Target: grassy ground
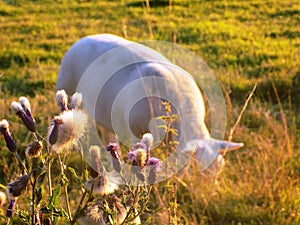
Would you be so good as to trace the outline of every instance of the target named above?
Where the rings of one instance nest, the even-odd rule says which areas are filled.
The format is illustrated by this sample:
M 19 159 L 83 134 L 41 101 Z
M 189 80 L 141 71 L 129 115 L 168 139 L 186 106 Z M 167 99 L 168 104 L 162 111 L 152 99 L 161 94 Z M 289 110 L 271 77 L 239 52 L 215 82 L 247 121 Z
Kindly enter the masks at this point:
M 179 205 L 176 212 L 158 213 L 153 216 L 152 224 L 167 224 L 169 217 L 177 217 L 180 224 L 299 224 L 300 220 L 300 176 L 299 132 L 300 122 L 300 4 L 297 0 L 283 1 L 276 0 L 264 1 L 150 1 L 150 9 L 146 7 L 146 2 L 129 0 L 99 1 L 40 1 L 9 0 L 0 2 L 0 113 L 2 118 L 10 118 L 15 136 L 18 140 L 24 140 L 25 130 L 16 118 L 8 110 L 10 102 L 22 94 L 32 97 L 33 107 L 38 121 L 48 121 L 57 110 L 54 106 L 54 86 L 61 59 L 70 45 L 83 36 L 96 33 L 113 33 L 134 40 L 146 40 L 151 39 L 175 42 L 191 50 L 201 57 L 211 68 L 222 84 L 228 105 L 228 130 L 234 123 L 248 94 L 255 83 L 258 83 L 257 91 L 243 118 L 242 123 L 234 135 L 234 140 L 243 141 L 246 146 L 243 150 L 228 154 L 225 169 L 218 177 L 212 180 L 196 174 L 182 178 L 185 183 L 177 183 L 175 191 Z M 1 139 L 1 184 L 7 184 L 13 174 L 12 160 Z M 162 184 L 161 192 L 173 188 Z M 40 124 L 41 130 L 48 124 Z M 153 203 L 153 207 L 159 206 Z

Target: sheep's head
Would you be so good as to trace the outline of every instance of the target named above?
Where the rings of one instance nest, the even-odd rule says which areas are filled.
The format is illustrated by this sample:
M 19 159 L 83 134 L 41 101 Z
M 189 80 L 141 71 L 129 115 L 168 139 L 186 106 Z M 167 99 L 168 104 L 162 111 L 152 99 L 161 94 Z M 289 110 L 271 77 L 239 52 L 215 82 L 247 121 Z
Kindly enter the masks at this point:
M 216 172 L 221 170 L 225 164 L 225 161 L 223 156 L 225 151 L 230 151 L 238 149 L 244 146 L 244 144 L 242 143 L 228 142 L 229 141 L 217 140 L 212 138 L 208 138 L 206 139 L 194 140 L 190 142 L 187 146 L 183 151 L 186 155 L 194 157 L 199 164 L 199 167 L 200 171 Z

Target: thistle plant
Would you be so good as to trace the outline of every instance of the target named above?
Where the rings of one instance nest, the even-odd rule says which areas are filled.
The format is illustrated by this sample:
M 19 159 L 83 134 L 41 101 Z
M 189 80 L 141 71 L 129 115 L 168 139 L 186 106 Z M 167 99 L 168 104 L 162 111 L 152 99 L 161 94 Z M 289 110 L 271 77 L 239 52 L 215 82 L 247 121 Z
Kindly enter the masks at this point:
M 8 200 L 6 214 L 6 224 L 29 224 L 33 225 L 62 224 L 74 224 L 78 222 L 82 224 L 141 224 L 141 216 L 145 211 L 149 211 L 150 194 L 153 184 L 157 182 L 157 175 L 161 165 L 159 159 L 151 156 L 153 137 L 150 133 L 144 134 L 141 140 L 129 149 L 121 149 L 117 143 L 108 143 L 103 152 L 98 145 L 92 145 L 88 147 L 87 155 L 83 155 L 83 146 L 86 146 L 85 137 L 88 125 L 88 116 L 80 107 L 82 100 L 82 94 L 76 93 L 70 98 L 63 89 L 56 93 L 56 99 L 59 113 L 48 122 L 48 129 L 42 130 L 36 121 L 28 98 L 23 96 L 11 103 L 11 109 L 19 118 L 29 133 L 29 142 L 24 149 L 13 137 L 13 130 L 10 126 L 8 120 L 0 120 L 0 133 L 3 137 L 8 150 L 20 162 L 20 167 L 6 187 L 6 194 L 0 191 L 0 204 L 4 204 L 7 194 Z M 81 170 L 73 168 L 68 159 L 76 156 L 80 157 Z M 103 161 L 103 153 L 109 157 L 111 162 L 108 167 Z M 82 160 L 83 156 L 87 157 L 88 161 Z

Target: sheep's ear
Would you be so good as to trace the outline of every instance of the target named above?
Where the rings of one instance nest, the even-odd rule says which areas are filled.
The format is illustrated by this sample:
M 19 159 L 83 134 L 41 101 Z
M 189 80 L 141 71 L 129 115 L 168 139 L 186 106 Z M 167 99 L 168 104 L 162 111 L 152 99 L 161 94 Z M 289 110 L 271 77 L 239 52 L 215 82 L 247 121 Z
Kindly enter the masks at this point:
M 244 144 L 243 143 L 239 143 L 229 142 L 221 140 L 217 140 L 212 138 L 207 138 L 209 139 L 202 139 L 197 141 L 196 150 L 195 148 L 194 155 L 195 157 L 200 164 L 200 170 L 204 170 L 212 164 L 215 160 L 221 153 L 221 151 L 225 152 L 225 149 L 230 150 L 235 150 L 244 146 Z
M 243 143 L 239 143 L 231 142 L 220 140 L 216 140 L 218 143 L 219 141 L 218 145 L 219 147 L 218 152 L 221 154 L 225 153 L 223 152 L 226 151 L 233 151 L 238 149 L 244 147 L 244 144 Z

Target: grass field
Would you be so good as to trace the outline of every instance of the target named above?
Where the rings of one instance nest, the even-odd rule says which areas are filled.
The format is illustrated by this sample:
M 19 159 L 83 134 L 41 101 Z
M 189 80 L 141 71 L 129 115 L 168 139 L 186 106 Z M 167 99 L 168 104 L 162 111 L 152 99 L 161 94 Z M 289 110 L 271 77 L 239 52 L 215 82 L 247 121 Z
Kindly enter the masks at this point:
M 242 150 L 226 154 L 226 166 L 219 176 L 212 180 L 196 173 L 183 177 L 183 183 L 174 180 L 177 189 L 161 184 L 157 188 L 163 194 L 171 189 L 175 192 L 177 211 L 171 210 L 167 213 L 157 212 L 149 224 L 166 224 L 170 222 L 168 218 L 176 218 L 175 224 L 300 224 L 300 218 L 300 91 L 300 4 L 298 0 L 282 1 L 277 0 L 261 1 L 224 1 L 190 1 L 184 0 L 160 1 L 156 0 L 150 1 L 150 7 L 143 1 L 125 0 L 103 1 L 76 1 L 8 0 L 0 2 L 0 119 L 5 118 L 10 119 L 14 137 L 20 144 L 18 150 L 22 157 L 28 138 L 27 131 L 16 117 L 9 110 L 10 102 L 22 95 L 30 97 L 35 115 L 41 131 L 45 129 L 52 116 L 58 112 L 55 101 L 54 87 L 61 59 L 66 51 L 75 41 L 84 36 L 97 33 L 113 33 L 135 41 L 150 39 L 175 42 L 193 51 L 206 62 L 222 85 L 227 104 L 228 122 L 227 134 L 237 118 L 246 99 L 253 86 L 257 83 L 257 89 L 239 125 L 232 139 L 246 143 Z M 7 149 L 1 137 L 0 169 L 0 183 L 6 185 L 15 174 L 15 160 Z M 154 209 L 159 207 L 154 193 L 150 209 Z M 150 213 L 141 217 L 145 222 Z

